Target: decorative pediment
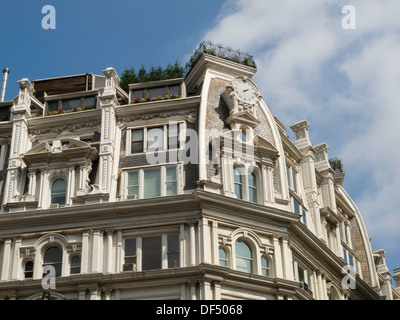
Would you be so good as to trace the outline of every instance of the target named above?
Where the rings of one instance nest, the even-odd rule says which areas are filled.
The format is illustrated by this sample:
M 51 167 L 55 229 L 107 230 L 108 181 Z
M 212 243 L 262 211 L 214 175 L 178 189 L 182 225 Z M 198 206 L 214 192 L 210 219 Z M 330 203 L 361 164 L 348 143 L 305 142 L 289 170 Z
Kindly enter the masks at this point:
M 40 143 L 21 156 L 22 159 L 28 167 L 39 165 L 47 164 L 53 161 L 56 162 L 83 161 L 94 160 L 98 158 L 98 153 L 97 149 L 92 147 L 86 143 L 82 141 L 74 139 L 64 139 L 62 140 L 55 140 L 50 143 L 48 141 Z
M 254 139 L 254 146 L 255 152 L 260 158 L 261 159 L 267 160 L 269 159 L 273 161 L 274 162 L 278 159 L 279 155 L 279 151 L 268 141 L 260 136 L 256 136 Z
M 250 127 L 255 128 L 259 125 L 260 122 L 253 114 L 246 110 L 242 110 L 242 111 L 234 113 L 233 113 L 227 118 L 226 123 L 229 124 L 237 123 L 246 125 Z

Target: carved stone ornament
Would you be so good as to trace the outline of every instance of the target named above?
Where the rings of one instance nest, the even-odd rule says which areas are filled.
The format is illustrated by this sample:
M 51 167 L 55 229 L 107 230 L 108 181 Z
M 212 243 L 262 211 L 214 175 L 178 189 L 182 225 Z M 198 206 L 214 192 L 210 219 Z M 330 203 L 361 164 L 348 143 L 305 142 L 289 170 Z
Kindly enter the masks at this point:
M 139 114 L 135 115 L 122 117 L 118 119 L 118 125 L 121 125 L 127 122 L 129 122 L 141 120 L 162 119 L 168 118 L 176 116 L 180 116 L 187 117 L 188 121 L 190 122 L 196 119 L 196 110 L 188 110 L 184 111 L 179 111 L 160 113 L 143 114 Z
M 246 111 L 253 116 L 256 116 L 255 108 L 259 103 L 262 97 L 256 85 L 250 80 L 245 77 L 239 77 L 234 79 L 231 83 L 227 85 L 225 90 L 222 95 L 223 99 L 227 104 L 230 110 L 230 114 L 234 114 L 239 112 Z

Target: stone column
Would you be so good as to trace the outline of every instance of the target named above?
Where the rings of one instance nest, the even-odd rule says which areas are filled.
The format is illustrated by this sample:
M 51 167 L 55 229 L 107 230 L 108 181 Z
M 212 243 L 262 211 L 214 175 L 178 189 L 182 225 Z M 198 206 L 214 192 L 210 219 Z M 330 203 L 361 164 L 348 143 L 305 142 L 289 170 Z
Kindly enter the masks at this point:
M 12 242 L 11 239 L 5 239 L 4 241 L 3 248 L 2 267 L 1 272 L 1 276 L 0 280 L 8 280 L 9 268 L 10 268 L 11 242 Z
M 279 242 L 279 238 L 276 236 L 273 237 L 274 253 L 274 257 L 273 261 L 274 261 L 275 276 L 278 278 L 283 278 L 283 272 L 282 259 L 282 255 L 281 246 Z
M 45 196 L 50 194 L 51 192 L 52 191 L 45 187 L 48 186 L 48 169 L 47 167 L 45 168 L 40 168 L 40 188 L 39 193 L 38 208 L 45 208 L 45 207 L 48 202 L 47 200 L 46 202 Z
M 75 164 L 70 164 L 72 165 L 68 165 L 69 172 L 68 177 L 68 182 L 66 198 L 66 205 L 71 205 L 72 203 L 72 199 L 71 199 L 75 194 L 74 195 L 75 187 Z
M 93 237 L 92 258 L 92 272 L 100 272 L 102 271 L 103 241 L 103 231 L 101 230 L 94 230 L 93 233 Z
M 36 168 L 29 168 L 28 171 L 29 182 L 28 189 L 28 195 L 26 199 L 28 201 L 35 201 L 36 199 Z
M 292 254 L 287 239 L 282 239 L 282 249 L 283 265 L 284 275 L 285 279 L 289 280 L 293 280 L 294 278 L 293 274 L 292 259 Z
M 195 235 L 195 222 L 191 222 L 189 226 L 190 228 L 190 266 L 194 266 L 196 263 L 196 254 Z
M 14 250 L 14 259 L 12 259 L 12 279 L 15 280 L 19 280 L 19 276 L 21 269 L 20 249 L 22 240 L 21 238 L 17 238 L 15 239 Z
M 87 230 L 83 232 L 82 237 L 82 247 L 81 266 L 81 273 L 84 274 L 88 272 L 88 265 L 89 245 L 89 238 L 90 232 L 91 231 Z
M 113 258 L 112 260 L 113 255 L 112 253 L 113 235 L 113 231 L 112 229 L 108 229 L 106 230 L 107 236 L 107 266 L 106 271 L 107 273 L 111 273 L 113 272 L 112 267 Z

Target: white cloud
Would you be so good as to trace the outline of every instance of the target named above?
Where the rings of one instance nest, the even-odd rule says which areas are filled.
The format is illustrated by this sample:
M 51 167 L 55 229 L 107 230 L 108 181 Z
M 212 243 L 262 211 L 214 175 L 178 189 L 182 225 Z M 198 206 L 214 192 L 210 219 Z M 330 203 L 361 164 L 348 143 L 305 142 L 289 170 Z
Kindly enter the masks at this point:
M 325 140 L 331 147 L 332 156 L 339 155 L 345 163 L 347 179 L 352 185 L 344 185 L 353 191 L 351 195 L 361 210 L 370 236 L 375 244 L 395 250 L 392 256 L 389 251 L 387 255 L 390 264 L 390 257 L 400 256 L 400 246 L 392 243 L 400 243 L 400 198 L 397 194 L 400 189 L 400 171 L 398 167 L 400 156 L 400 124 L 400 20 L 398 16 L 400 0 L 354 0 L 349 3 L 335 0 L 325 1 L 305 0 L 301 1 L 287 0 L 275 1 L 245 0 L 228 0 L 223 7 L 215 26 L 205 34 L 203 38 L 251 53 L 255 57 L 259 69 L 255 79 L 273 113 L 288 127 L 295 121 L 305 118 L 311 123 L 310 134 L 315 144 Z M 356 8 L 356 30 L 342 30 L 342 7 L 349 4 Z M 392 267 L 400 267 L 400 262 L 398 258 L 395 263 Z

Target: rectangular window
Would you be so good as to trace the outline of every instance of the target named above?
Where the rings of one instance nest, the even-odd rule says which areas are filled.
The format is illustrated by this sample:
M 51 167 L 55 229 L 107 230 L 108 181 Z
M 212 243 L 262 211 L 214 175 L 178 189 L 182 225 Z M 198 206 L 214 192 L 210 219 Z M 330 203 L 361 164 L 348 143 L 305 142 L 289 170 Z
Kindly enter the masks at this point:
M 155 127 L 153 128 L 149 128 L 147 131 L 147 150 L 163 150 L 164 148 L 164 127 Z
M 48 104 L 48 110 L 51 111 L 57 111 L 58 109 L 58 101 L 49 101 Z
M 179 267 L 179 235 L 177 234 L 172 234 L 167 236 L 167 248 L 168 264 L 168 268 L 172 268 Z
M 128 173 L 128 196 L 134 196 L 139 197 L 139 172 L 137 171 L 132 171 Z
M 179 125 L 177 124 L 172 125 L 168 126 L 168 149 L 176 149 L 180 147 L 179 142 Z
M 125 250 L 124 262 L 123 271 L 135 271 L 137 262 L 136 257 L 136 239 L 126 239 L 125 241 L 125 245 L 124 252 Z
M 144 198 L 155 197 L 160 196 L 161 194 L 160 186 L 161 182 L 161 173 L 160 168 L 154 168 L 150 169 L 147 169 L 143 170 L 144 174 L 144 191 L 143 196 Z
M 140 168 L 139 169 L 126 171 L 125 180 L 125 192 L 126 198 L 149 198 L 163 196 L 167 196 L 179 194 L 178 175 L 177 165 L 170 165 L 166 166 L 160 166 Z
M 154 236 L 152 237 L 146 237 L 142 238 L 142 270 L 161 269 L 161 256 L 162 252 L 161 237 L 159 236 Z
M 170 86 L 169 89 L 169 95 L 180 95 L 180 85 L 173 85 L 175 86 Z
M 134 90 L 133 93 L 133 99 L 139 98 L 140 99 L 144 98 L 144 91 L 143 89 L 141 90 Z
M 300 214 L 300 207 L 299 203 L 295 200 L 294 201 L 294 213 Z
M 77 109 L 81 107 L 81 99 L 79 98 L 80 99 L 75 99 L 63 100 L 62 103 L 62 109 L 65 111 L 70 110 Z
M 173 167 L 167 167 L 166 170 L 166 177 L 165 181 L 166 187 L 166 195 L 176 195 L 177 193 L 177 177 L 176 168 L 175 166 Z
M 136 129 L 131 131 L 132 138 L 131 139 L 131 153 L 139 153 L 143 152 L 143 129 Z
M 166 94 L 166 88 L 164 87 L 156 87 L 154 88 L 149 88 L 148 91 L 148 97 L 151 98 L 161 96 L 159 97 L 164 97 Z

